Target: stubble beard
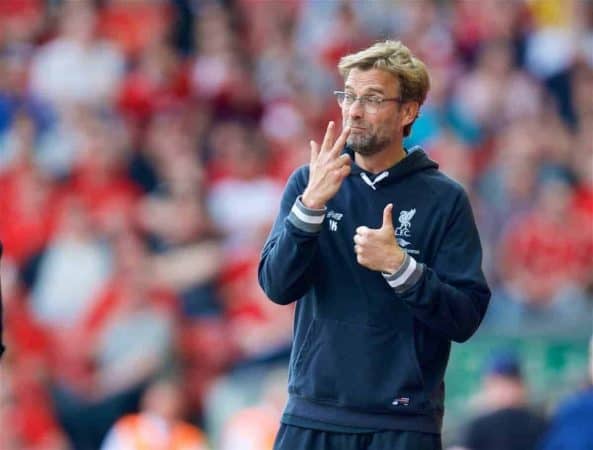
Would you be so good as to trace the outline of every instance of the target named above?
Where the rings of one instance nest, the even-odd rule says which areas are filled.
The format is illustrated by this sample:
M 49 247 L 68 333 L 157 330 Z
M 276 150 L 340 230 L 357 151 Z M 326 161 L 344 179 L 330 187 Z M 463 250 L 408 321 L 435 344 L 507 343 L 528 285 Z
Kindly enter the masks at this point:
M 370 156 L 379 153 L 391 143 L 391 139 L 387 136 L 382 136 L 377 133 L 351 134 L 351 132 L 347 140 L 347 144 L 354 152 L 364 156 Z

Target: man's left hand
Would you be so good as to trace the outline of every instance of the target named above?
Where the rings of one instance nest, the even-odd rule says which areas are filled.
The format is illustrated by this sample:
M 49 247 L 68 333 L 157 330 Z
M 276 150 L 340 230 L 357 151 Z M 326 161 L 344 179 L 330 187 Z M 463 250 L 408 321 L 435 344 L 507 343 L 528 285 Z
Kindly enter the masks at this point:
M 383 212 L 383 222 L 381 228 L 377 229 L 372 229 L 365 226 L 361 226 L 356 229 L 356 233 L 354 237 L 354 250 L 357 256 L 357 262 L 370 270 L 379 271 L 390 274 L 396 272 L 403 262 L 405 254 L 396 241 L 392 218 L 392 212 L 393 206 L 390 202 L 385 208 Z

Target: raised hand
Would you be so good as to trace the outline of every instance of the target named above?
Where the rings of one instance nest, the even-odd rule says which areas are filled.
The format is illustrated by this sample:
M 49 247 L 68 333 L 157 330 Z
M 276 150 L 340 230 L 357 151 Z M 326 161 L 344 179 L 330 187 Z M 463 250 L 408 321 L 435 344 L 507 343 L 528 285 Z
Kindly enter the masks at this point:
M 322 209 L 329 200 L 335 195 L 344 179 L 349 175 L 351 168 L 351 157 L 347 154 L 340 154 L 344 146 L 350 131 L 349 127 L 344 128 L 338 137 L 334 142 L 335 129 L 335 125 L 332 120 L 328 125 L 321 147 L 314 141 L 310 141 L 311 151 L 311 156 L 309 172 L 309 181 L 302 197 L 302 202 L 306 207 L 316 209 Z
M 384 208 L 383 215 L 383 222 L 381 228 L 377 229 L 372 229 L 365 226 L 357 227 L 354 238 L 354 250 L 357 256 L 357 262 L 370 270 L 379 271 L 386 273 L 393 273 L 400 267 L 404 260 L 405 255 L 404 251 L 400 248 L 395 238 L 395 233 L 393 225 L 392 214 L 393 205 L 390 203 Z

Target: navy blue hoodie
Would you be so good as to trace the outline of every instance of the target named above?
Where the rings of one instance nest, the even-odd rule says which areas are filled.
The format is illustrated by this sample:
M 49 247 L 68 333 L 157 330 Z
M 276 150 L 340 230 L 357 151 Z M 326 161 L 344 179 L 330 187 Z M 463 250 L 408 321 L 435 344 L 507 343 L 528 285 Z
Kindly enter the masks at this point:
M 444 407 L 444 376 L 452 341 L 464 342 L 476 331 L 485 313 L 491 295 L 481 269 L 482 251 L 470 204 L 462 187 L 443 174 L 421 149 L 415 149 L 393 167 L 377 175 L 366 172 L 355 164 L 337 193 L 324 210 L 307 209 L 299 199 L 308 182 L 308 165 L 297 169 L 287 183 L 278 216 L 263 249 L 258 274 L 261 286 L 271 300 L 281 305 L 297 301 L 294 326 L 294 337 L 289 369 L 289 400 L 284 414 L 334 425 L 385 430 L 404 430 L 440 433 Z M 391 276 L 368 269 L 357 263 L 353 239 L 357 226 L 381 227 L 384 207 L 393 202 L 393 217 L 397 240 L 407 254 L 403 267 Z

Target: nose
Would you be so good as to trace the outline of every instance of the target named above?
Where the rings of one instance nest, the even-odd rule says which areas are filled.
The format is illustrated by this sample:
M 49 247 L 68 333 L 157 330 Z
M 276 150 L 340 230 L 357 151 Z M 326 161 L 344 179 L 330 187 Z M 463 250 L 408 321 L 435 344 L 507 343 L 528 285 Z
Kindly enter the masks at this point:
M 349 118 L 354 119 L 361 119 L 364 113 L 364 108 L 360 100 L 356 99 L 350 106 L 347 113 Z

